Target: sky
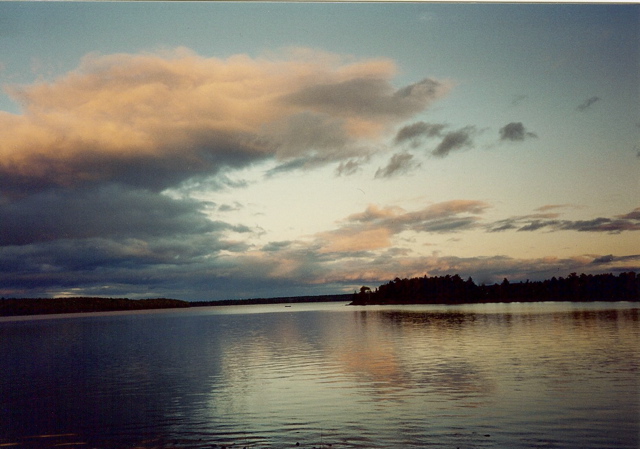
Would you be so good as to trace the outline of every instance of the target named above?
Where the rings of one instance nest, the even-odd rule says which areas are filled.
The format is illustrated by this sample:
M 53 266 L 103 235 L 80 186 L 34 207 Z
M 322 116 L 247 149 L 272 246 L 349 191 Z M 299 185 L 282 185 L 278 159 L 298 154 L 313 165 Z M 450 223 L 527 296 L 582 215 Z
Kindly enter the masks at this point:
M 547 279 L 577 273 L 615 273 L 640 270 L 640 4 L 582 4 L 396 3 L 0 2 L 0 297 L 116 296 L 133 298 L 156 297 L 202 300 L 350 293 L 364 285 L 374 288 L 395 278 L 455 274 L 482 283 Z

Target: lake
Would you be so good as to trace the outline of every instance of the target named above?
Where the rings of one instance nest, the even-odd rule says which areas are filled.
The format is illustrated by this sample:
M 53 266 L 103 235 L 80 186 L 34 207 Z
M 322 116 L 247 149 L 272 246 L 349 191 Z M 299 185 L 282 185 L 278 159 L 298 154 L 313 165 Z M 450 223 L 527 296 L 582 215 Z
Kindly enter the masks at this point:
M 520 303 L 447 306 L 347 306 L 341 303 L 214 307 L 140 312 L 121 312 L 0 319 L 0 447 L 175 448 L 428 448 L 639 448 L 640 422 L 640 338 L 639 303 Z

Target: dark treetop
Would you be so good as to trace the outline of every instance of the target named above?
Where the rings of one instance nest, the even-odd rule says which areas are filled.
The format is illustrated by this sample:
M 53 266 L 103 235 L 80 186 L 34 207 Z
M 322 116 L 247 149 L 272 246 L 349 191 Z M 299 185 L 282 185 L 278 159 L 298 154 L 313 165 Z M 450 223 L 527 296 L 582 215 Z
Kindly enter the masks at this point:
M 352 305 L 385 304 L 450 304 L 500 302 L 567 301 L 640 301 L 640 276 L 633 272 L 625 272 L 616 277 L 612 274 L 589 275 L 572 273 L 566 278 L 561 277 L 543 281 L 511 283 L 505 278 L 501 284 L 487 285 L 476 285 L 471 278 L 464 280 L 457 274 L 453 276 L 423 277 L 408 279 L 396 279 L 380 286 L 373 291 L 368 286 L 361 287 L 360 292 L 353 295 Z

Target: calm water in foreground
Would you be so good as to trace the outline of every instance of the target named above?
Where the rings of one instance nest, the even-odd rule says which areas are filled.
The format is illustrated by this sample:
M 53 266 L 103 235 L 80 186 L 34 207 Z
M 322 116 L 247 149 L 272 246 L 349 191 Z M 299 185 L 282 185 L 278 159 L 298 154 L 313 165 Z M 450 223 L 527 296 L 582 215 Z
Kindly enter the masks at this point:
M 113 313 L 0 320 L 0 447 L 191 448 L 226 446 L 254 448 L 329 448 L 638 448 L 640 427 L 640 316 L 638 303 L 587 304 L 551 303 L 453 306 L 348 307 L 341 303 L 203 308 L 156 312 Z

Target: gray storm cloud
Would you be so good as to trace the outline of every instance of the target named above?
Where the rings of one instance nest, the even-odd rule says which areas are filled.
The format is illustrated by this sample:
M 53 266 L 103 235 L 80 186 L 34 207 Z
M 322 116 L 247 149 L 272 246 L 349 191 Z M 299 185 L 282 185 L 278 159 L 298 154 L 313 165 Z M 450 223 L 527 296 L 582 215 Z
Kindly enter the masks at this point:
M 166 235 L 181 235 L 210 233 L 232 230 L 236 232 L 249 232 L 249 228 L 242 226 L 232 226 L 225 223 L 210 221 L 202 211 L 202 204 L 192 200 L 177 200 L 145 190 L 136 190 L 115 185 L 110 185 L 94 189 L 85 189 L 78 192 L 59 190 L 43 192 L 0 207 L 0 245 L 19 245 L 59 239 L 108 238 L 145 238 Z

